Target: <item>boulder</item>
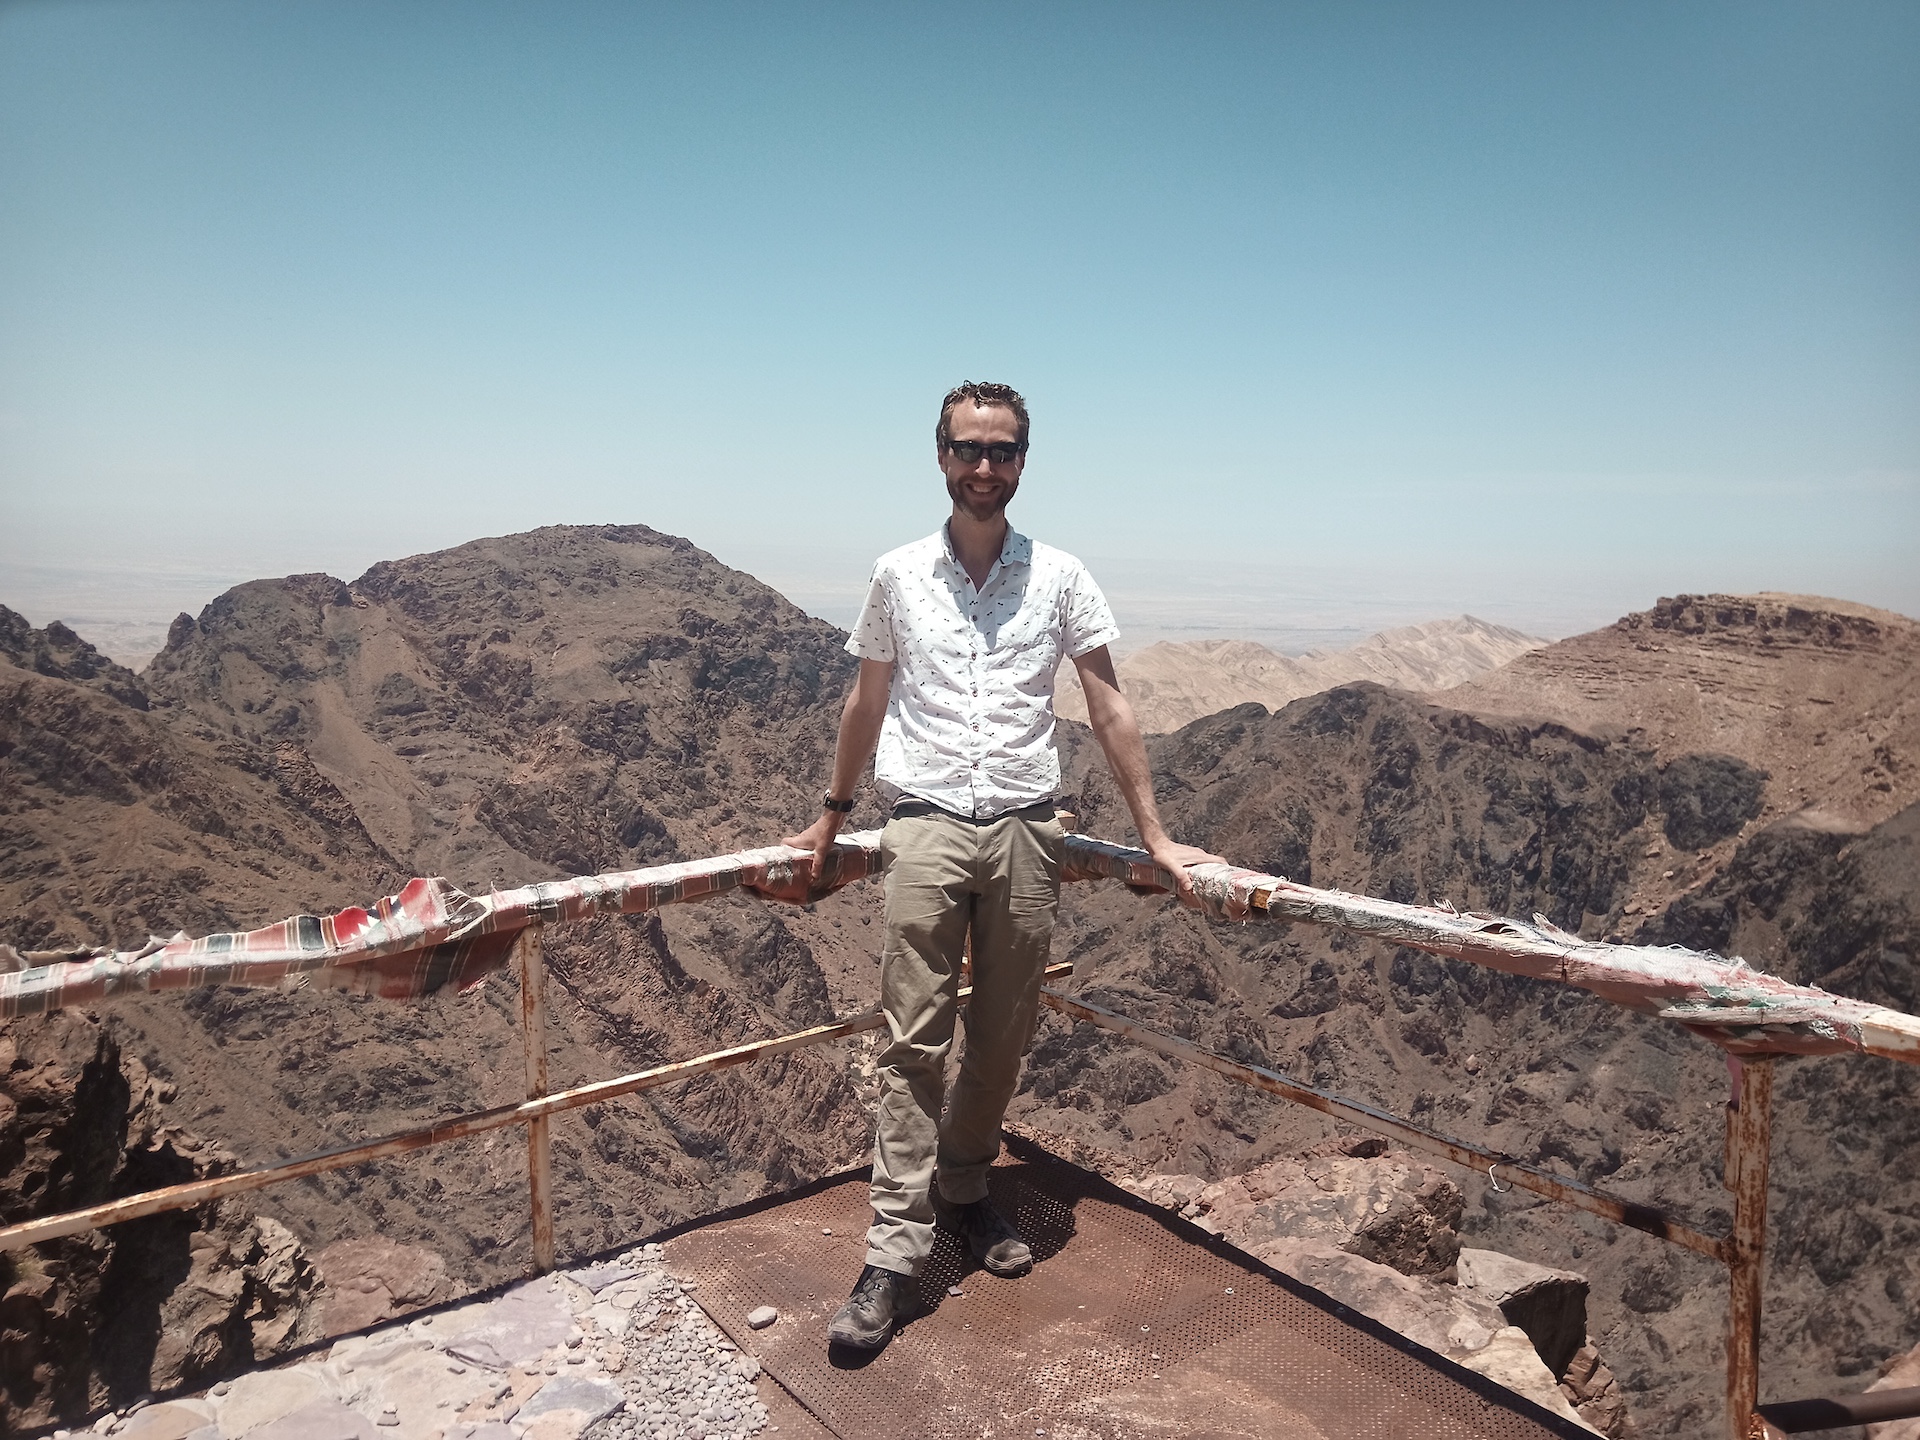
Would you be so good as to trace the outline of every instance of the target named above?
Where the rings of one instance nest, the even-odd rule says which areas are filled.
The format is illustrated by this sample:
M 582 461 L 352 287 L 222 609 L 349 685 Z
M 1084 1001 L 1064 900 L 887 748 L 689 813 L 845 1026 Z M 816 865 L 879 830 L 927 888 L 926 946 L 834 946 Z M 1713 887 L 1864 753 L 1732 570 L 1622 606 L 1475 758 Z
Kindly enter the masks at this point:
M 1444 1174 L 1403 1152 L 1373 1153 L 1366 1145 L 1347 1142 L 1351 1153 L 1321 1151 L 1275 1160 L 1243 1175 L 1201 1187 L 1180 1212 L 1248 1249 L 1279 1238 L 1317 1239 L 1406 1274 L 1447 1277 L 1460 1250 L 1456 1225 L 1464 1208 L 1461 1192 Z M 1152 1177 L 1144 1189 L 1149 1199 L 1190 1193 L 1181 1182 L 1194 1177 Z
M 1457 1358 L 1462 1365 L 1531 1400 L 1565 1419 L 1597 1433 L 1603 1433 L 1574 1408 L 1540 1358 L 1529 1336 L 1517 1326 L 1506 1326 L 1496 1331 L 1490 1342 L 1479 1350 Z
M 1507 1323 L 1496 1305 L 1472 1293 L 1404 1274 L 1320 1240 L 1282 1238 L 1254 1247 L 1251 1253 L 1264 1262 L 1437 1353 L 1457 1360 L 1486 1347 Z
M 1521 1329 L 1508 1324 L 1496 1304 L 1476 1292 L 1400 1272 L 1318 1240 L 1281 1239 L 1267 1242 L 1252 1252 L 1264 1262 L 1433 1351 L 1489 1377 L 1551 1411 L 1591 1429 L 1598 1429 L 1576 1411 Z
M 1560 1389 L 1585 1423 L 1616 1440 L 1627 1433 L 1627 1410 L 1624 1393 L 1617 1379 L 1590 1341 L 1578 1350 L 1561 1377 Z
M 1564 1375 L 1587 1339 L 1586 1306 L 1590 1282 L 1582 1275 L 1541 1266 L 1490 1250 L 1467 1248 L 1460 1250 L 1457 1263 L 1457 1284 L 1464 1290 L 1471 1290 L 1495 1304 L 1508 1322 L 1528 1334 L 1541 1360 L 1556 1378 Z
M 443 1257 L 424 1247 L 400 1244 L 380 1235 L 336 1241 L 319 1252 L 313 1259 L 327 1291 L 321 1326 L 324 1335 L 331 1337 L 359 1331 L 446 1298 L 446 1266 Z

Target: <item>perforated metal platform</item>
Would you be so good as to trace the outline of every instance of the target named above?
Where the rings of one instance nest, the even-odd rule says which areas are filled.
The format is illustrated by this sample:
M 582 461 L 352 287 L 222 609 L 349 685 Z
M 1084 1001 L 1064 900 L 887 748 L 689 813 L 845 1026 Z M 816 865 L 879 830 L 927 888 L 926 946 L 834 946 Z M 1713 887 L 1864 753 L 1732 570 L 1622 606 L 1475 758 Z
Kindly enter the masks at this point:
M 1511 1440 L 1587 1436 L 1586 1432 L 1248 1258 L 1091 1174 L 1017 1141 L 990 1178 L 993 1197 L 1033 1245 L 1037 1264 L 1028 1277 L 1004 1281 L 972 1267 L 946 1235 L 921 1279 L 922 1312 L 864 1364 L 827 1349 L 824 1328 L 858 1273 L 868 1215 L 866 1172 L 848 1174 L 680 1233 L 666 1247 L 668 1267 L 698 1284 L 695 1296 L 716 1322 L 832 1433 L 845 1437 L 1050 1437 L 1054 1440 L 1118 1440 L 1176 1436 L 1194 1440 Z M 782 1316 L 768 1331 L 750 1331 L 745 1314 L 768 1303 Z

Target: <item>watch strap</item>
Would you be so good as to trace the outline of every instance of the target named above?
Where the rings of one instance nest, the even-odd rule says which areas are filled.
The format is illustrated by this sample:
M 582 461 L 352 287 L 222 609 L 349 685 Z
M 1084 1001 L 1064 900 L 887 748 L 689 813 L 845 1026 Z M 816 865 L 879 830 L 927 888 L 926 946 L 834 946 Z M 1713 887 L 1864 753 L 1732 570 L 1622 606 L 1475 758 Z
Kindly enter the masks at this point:
M 855 807 L 855 801 L 851 798 L 843 800 L 836 800 L 829 791 L 823 797 L 822 803 L 825 810 L 842 814 L 850 813 Z

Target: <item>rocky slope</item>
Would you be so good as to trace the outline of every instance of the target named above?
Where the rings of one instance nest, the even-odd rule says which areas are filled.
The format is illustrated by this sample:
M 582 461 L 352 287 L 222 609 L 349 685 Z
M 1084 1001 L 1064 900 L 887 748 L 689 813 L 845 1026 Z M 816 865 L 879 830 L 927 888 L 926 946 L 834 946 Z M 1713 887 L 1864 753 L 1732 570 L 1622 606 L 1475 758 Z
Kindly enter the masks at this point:
M 1473 679 L 1549 642 L 1512 629 L 1465 616 L 1384 631 L 1341 650 L 1312 650 L 1300 656 L 1283 655 L 1255 642 L 1240 640 L 1160 642 L 1119 658 L 1115 667 L 1145 732 L 1170 733 L 1197 718 L 1252 701 L 1277 709 L 1298 698 L 1354 681 L 1370 681 L 1410 691 L 1437 690 Z M 1058 712 L 1065 717 L 1085 721 L 1087 711 L 1076 673 L 1069 665 L 1060 674 Z
M 1872 681 L 1843 692 L 1870 711 L 1834 711 L 1832 729 L 1878 727 L 1880 713 L 1905 714 L 1918 676 L 1911 621 L 1853 631 L 1843 610 L 1811 626 L 1849 649 L 1762 671 L 1774 690 L 1713 694 L 1737 642 L 1709 630 L 1648 661 L 1632 639 L 1650 617 L 1566 644 L 1590 667 L 1615 650 L 1613 694 L 1626 721 L 1676 693 L 1661 665 L 1684 666 L 1701 709 L 1774 718 L 1722 731 L 1593 726 L 1467 712 L 1369 686 L 1346 686 L 1270 714 L 1253 704 L 1199 721 L 1153 744 L 1163 806 L 1176 833 L 1244 861 L 1320 885 L 1550 919 L 1580 933 L 1715 945 L 1794 978 L 1912 1009 L 1920 914 L 1909 748 L 1883 739 L 1897 812 L 1868 830 L 1777 795 L 1778 729 L 1793 725 L 1794 689 L 1817 664 L 1836 688 L 1851 666 Z M 1174 908 L 1072 891 L 1066 947 L 1093 998 L 1234 1055 L 1259 1061 L 1716 1226 L 1728 1218 L 1719 1172 L 1726 1070 L 1711 1046 L 1578 993 L 1307 929 L 1207 927 Z M 1770 1397 L 1852 1384 L 1920 1336 L 1918 1075 L 1891 1062 L 1785 1061 L 1779 1090 L 1766 1368 Z M 1724 1289 L 1716 1268 L 1639 1236 L 1470 1180 L 1463 1230 L 1470 1242 L 1590 1275 L 1594 1331 L 1646 1434 L 1699 1434 L 1716 1416 Z M 1296 1151 L 1325 1133 L 1318 1117 L 1161 1063 L 1108 1039 L 1048 1022 L 1017 1108 L 1031 1123 L 1122 1150 L 1161 1170 L 1224 1177 Z M 1117 836 L 1127 827 L 1096 758 L 1082 756 L 1080 804 L 1086 829 Z M 1556 667 L 1554 646 L 1512 666 Z M 1717 736 L 1727 752 L 1682 750 Z
M 813 813 L 849 665 L 835 632 L 684 543 L 639 527 L 548 531 L 378 567 L 352 586 L 314 575 L 243 586 L 174 628 L 168 649 L 138 681 L 63 632 L 5 625 L 0 704 L 1 938 L 30 959 L 62 945 L 231 928 L 375 897 L 409 874 L 444 873 L 468 887 L 724 850 L 777 837 Z M 406 1008 L 346 995 L 215 990 L 118 1002 L 99 1012 L 111 1038 L 177 1092 L 168 1111 L 253 1164 L 516 1097 L 523 1085 L 513 980 L 501 976 L 469 995 Z M 826 1019 L 871 970 L 871 895 L 811 915 L 734 899 L 637 922 L 609 920 L 550 936 L 552 1078 L 570 1084 Z M 858 1048 L 793 1055 L 565 1119 L 554 1129 L 561 1246 L 575 1255 L 858 1159 L 866 1133 Z M 312 1248 L 373 1234 L 438 1250 L 460 1289 L 519 1271 L 527 1260 L 524 1150 L 497 1135 L 440 1149 L 430 1162 L 369 1167 L 262 1194 L 257 1208 L 282 1219 Z
M 1812 808 L 1829 823 L 1858 826 L 1881 822 L 1920 797 L 1920 684 L 1920 622 L 1888 611 L 1813 596 L 1678 596 L 1600 630 L 1542 649 L 1434 697 L 1458 708 L 1514 715 L 1549 715 L 1587 731 L 1625 731 L 1665 757 L 1703 750 L 1731 753 L 1771 773 L 1765 818 Z

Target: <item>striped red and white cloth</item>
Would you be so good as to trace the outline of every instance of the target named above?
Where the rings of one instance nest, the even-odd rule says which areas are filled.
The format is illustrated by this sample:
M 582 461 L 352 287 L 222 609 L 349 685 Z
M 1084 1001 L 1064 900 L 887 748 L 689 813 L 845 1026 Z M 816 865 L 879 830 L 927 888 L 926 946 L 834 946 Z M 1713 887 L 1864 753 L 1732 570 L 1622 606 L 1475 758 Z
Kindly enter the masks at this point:
M 659 867 L 542 883 L 474 898 L 441 879 L 414 879 L 396 896 L 324 917 L 300 915 L 249 933 L 155 941 L 133 952 L 87 951 L 0 974 L 0 1019 L 98 1002 L 122 994 L 219 985 L 282 987 L 316 985 L 406 1001 L 471 985 L 505 964 L 516 938 L 531 925 L 643 912 L 739 889 L 790 903 L 807 903 L 883 868 L 877 831 L 841 836 L 817 884 L 803 886 L 794 868 L 804 852 L 777 846 Z M 1321 890 L 1229 864 L 1190 866 L 1195 908 L 1216 922 L 1263 918 L 1319 924 L 1510 973 L 1579 987 L 1615 1004 L 1675 1022 L 1735 1055 L 1818 1054 L 1857 1050 L 1920 1064 L 1920 1018 L 1768 975 L 1739 960 L 1679 949 L 1584 940 L 1537 916 L 1530 922 Z M 1144 851 L 1076 834 L 1068 836 L 1063 880 L 1114 879 L 1142 892 L 1167 891 L 1171 880 Z M 0 962 L 42 961 L 0 947 Z
M 219 985 L 285 988 L 315 985 L 405 1001 L 471 985 L 503 966 L 516 939 L 529 925 L 564 922 L 594 915 L 637 914 L 671 904 L 696 902 L 737 888 L 789 903 L 807 903 L 881 869 L 877 831 L 840 836 L 818 883 L 806 888 L 797 879 L 794 862 L 804 853 L 780 845 L 669 865 L 535 884 L 476 898 L 439 878 L 414 878 L 395 896 L 326 916 L 298 915 L 254 931 L 152 941 L 137 951 L 93 951 L 0 974 L 0 1019 L 95 1003 L 118 995 Z M 0 956 L 18 965 L 21 958 L 9 950 Z

